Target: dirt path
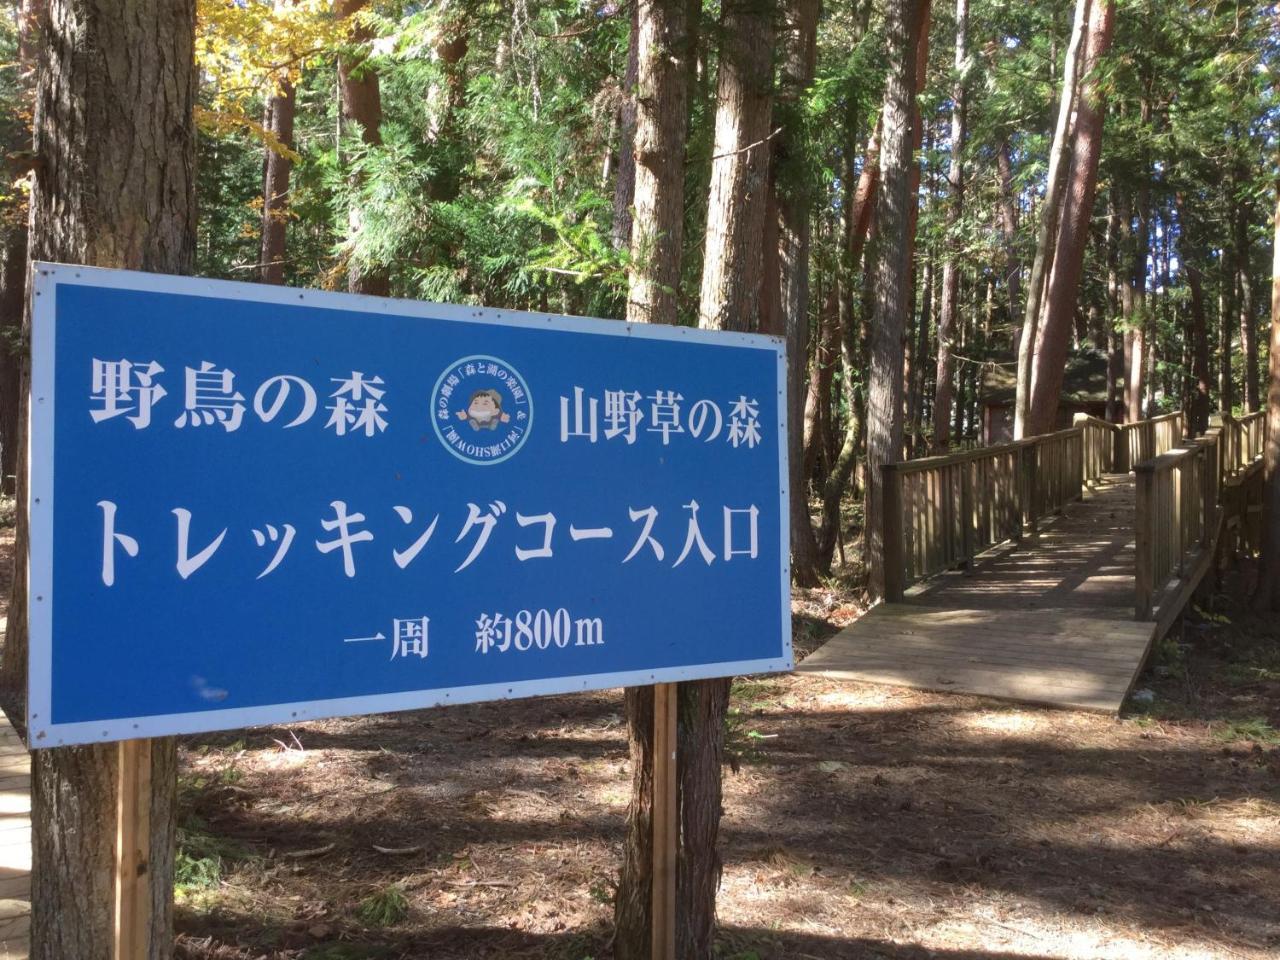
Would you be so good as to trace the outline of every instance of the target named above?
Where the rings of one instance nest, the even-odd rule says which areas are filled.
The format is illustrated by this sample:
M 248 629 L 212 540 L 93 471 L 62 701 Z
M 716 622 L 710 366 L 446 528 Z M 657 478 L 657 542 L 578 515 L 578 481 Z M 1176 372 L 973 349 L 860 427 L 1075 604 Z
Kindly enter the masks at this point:
M 1280 952 L 1280 643 L 1225 623 L 1206 627 L 1192 649 L 1170 644 L 1160 653 L 1155 703 L 1124 720 L 802 677 L 739 681 L 730 731 L 738 771 L 726 774 L 721 956 L 735 960 L 811 958 L 1263 958 Z M 192 740 L 185 758 L 180 956 L 188 959 L 537 958 L 584 960 L 609 957 L 610 898 L 629 786 L 620 694 L 608 693 L 312 724 Z M 809 648 L 858 611 L 850 600 L 828 592 L 797 598 L 799 647 Z

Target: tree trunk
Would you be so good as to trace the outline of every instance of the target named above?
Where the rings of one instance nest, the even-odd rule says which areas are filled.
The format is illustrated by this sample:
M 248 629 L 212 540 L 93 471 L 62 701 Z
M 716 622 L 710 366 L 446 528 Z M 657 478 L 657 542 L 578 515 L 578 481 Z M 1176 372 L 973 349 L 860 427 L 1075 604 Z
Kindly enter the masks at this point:
M 344 126 L 356 125 L 366 146 L 377 146 L 382 143 L 381 132 L 382 110 L 378 74 L 364 57 L 347 52 L 339 57 L 338 66 L 341 114 Z M 349 188 L 352 194 L 348 212 L 348 238 L 350 260 L 348 267 L 348 288 L 350 292 L 381 296 L 390 294 L 389 274 L 385 266 L 366 263 L 359 251 L 359 243 L 366 219 L 362 195 L 365 179 L 358 172 L 350 177 Z M 368 0 L 335 0 L 335 16 L 340 19 L 356 17 L 368 4 Z M 372 30 L 357 18 L 352 23 L 350 39 L 364 51 L 373 37 Z
M 883 598 L 885 583 L 883 530 L 884 494 L 880 465 L 900 460 L 903 443 L 903 375 L 902 358 L 910 298 L 911 266 L 910 209 L 916 205 L 911 193 L 912 129 L 918 36 L 911 31 L 923 0 L 887 0 L 885 7 L 887 70 L 882 117 L 883 139 L 880 166 L 880 186 L 876 210 L 878 240 L 874 262 L 875 299 L 870 330 L 870 362 L 867 419 L 867 499 L 865 538 L 867 545 L 871 594 Z
M 1005 272 L 1004 281 L 1011 334 L 1016 335 L 1021 328 L 1020 297 L 1021 266 L 1017 249 L 1017 211 L 1012 183 L 1010 148 L 1007 138 L 1001 141 L 997 154 L 997 162 L 1000 186 L 1000 228 L 1005 247 Z
M 1271 324 L 1264 461 L 1263 531 L 1258 580 L 1253 598 L 1254 608 L 1261 612 L 1280 612 L 1280 180 L 1276 183 L 1277 198 L 1274 229 L 1271 304 Z
M 288 200 L 292 159 L 290 155 L 268 145 L 266 149 L 261 226 L 260 268 L 262 283 L 283 284 L 288 215 Z M 296 102 L 294 85 L 286 80 L 268 100 L 267 111 L 267 128 L 280 146 L 291 151 L 294 144 L 293 132 Z
M 1198 435 L 1208 429 L 1211 406 L 1211 386 L 1206 314 L 1203 289 L 1203 264 L 1206 254 L 1200 241 L 1199 224 L 1193 222 L 1183 196 L 1179 194 L 1175 197 L 1181 227 L 1180 236 L 1179 261 L 1186 272 L 1190 296 L 1189 316 L 1192 378 L 1194 382 L 1191 407 L 1189 411 L 1191 430 Z
M 769 141 L 772 110 L 773 3 L 766 0 L 726 0 L 721 11 L 721 55 L 717 83 L 717 104 L 700 301 L 699 326 L 705 329 L 758 329 L 761 311 L 759 298 L 770 149 Z
M 943 269 L 941 310 L 938 323 L 936 376 L 933 407 L 933 446 L 942 451 L 949 447 L 952 398 L 952 383 L 954 375 L 951 341 L 955 331 L 959 294 L 959 274 L 957 229 L 963 214 L 964 190 L 963 154 L 966 134 L 966 88 L 964 76 L 968 54 L 967 49 L 968 0 L 956 0 L 956 29 L 950 139 L 950 160 L 948 174 L 948 188 L 949 200 L 946 214 L 947 248 Z
M 781 133 L 775 138 L 770 174 L 776 204 L 779 328 L 769 332 L 785 334 L 788 353 L 788 423 L 799 424 L 804 414 L 805 378 L 809 350 L 810 246 L 811 241 L 810 200 L 801 177 L 787 177 L 805 145 L 799 108 L 814 73 L 820 0 L 788 0 L 779 93 L 787 108 L 780 116 Z M 807 485 L 803 470 L 803 435 L 795 429 L 789 435 L 789 475 L 791 518 L 792 576 L 800 586 L 816 586 L 819 582 L 818 548 L 808 508 Z
M 700 8 L 691 0 L 639 0 L 634 28 L 636 43 L 633 218 L 630 239 L 633 263 L 627 305 L 627 321 L 634 323 L 677 323 L 684 217 L 684 171 L 690 79 L 693 69 L 694 20 Z M 615 904 L 615 955 L 618 960 L 650 960 L 652 940 L 653 687 L 628 688 L 626 698 L 632 781 L 623 856 Z
M 1144 413 L 1144 401 L 1147 391 L 1150 354 L 1155 349 L 1151 339 L 1152 331 L 1146 303 L 1147 262 L 1150 246 L 1150 185 L 1143 185 L 1136 207 L 1137 230 L 1132 235 L 1132 258 L 1129 283 L 1125 287 L 1125 315 L 1132 329 L 1132 348 L 1126 383 L 1127 387 L 1128 417 L 1131 422 L 1142 420 Z M 1144 114 L 1148 107 L 1144 104 Z
M 1019 343 L 1014 419 L 1014 438 L 1022 438 L 1030 428 L 1032 369 L 1046 276 L 1053 259 L 1053 242 L 1056 237 L 1061 193 L 1068 159 L 1069 144 L 1068 139 L 1070 118 L 1076 90 L 1079 54 L 1091 0 L 1076 0 L 1071 36 L 1066 53 L 1058 114 L 1050 154 L 1045 192 L 1034 257 L 1028 284 L 1021 336 Z
M 1239 319 L 1241 354 L 1243 369 L 1244 409 L 1247 414 L 1259 410 L 1260 394 L 1257 336 L 1253 311 L 1253 293 L 1251 263 L 1251 245 L 1249 235 L 1249 213 L 1250 205 L 1247 198 L 1241 198 L 1237 192 L 1233 213 L 1233 225 L 1236 266 L 1236 282 L 1239 294 Z M 1248 171 L 1237 169 L 1234 179 L 1238 183 L 1246 179 Z
M 1082 70 L 1082 83 L 1072 137 L 1072 155 L 1050 276 L 1035 346 L 1029 416 L 1030 431 L 1037 434 L 1050 432 L 1055 428 L 1079 292 L 1085 249 L 1089 238 L 1103 134 L 1103 106 L 1097 69 L 1110 48 L 1114 28 L 1115 4 L 1112 0 L 1094 0 L 1091 7 Z
M 31 199 L 31 255 L 36 259 L 169 273 L 190 272 L 195 239 L 195 1 L 132 0 L 124 17 L 121 3 L 104 0 L 51 0 L 42 25 L 47 53 L 38 86 L 35 119 L 36 174 Z M 109 744 L 34 751 L 32 759 L 32 904 L 31 957 L 35 960 L 109 960 L 112 946 L 116 820 L 117 746 Z M 150 808 L 152 834 L 148 862 L 153 917 L 146 957 L 156 960 L 173 956 L 172 909 L 176 779 L 174 740 L 152 740 L 153 784 Z M 14 589 L 10 610 L 8 647 L 27 651 L 26 581 L 27 521 L 19 510 Z M 18 502 L 26 501 L 23 469 Z
M 629 249 L 633 224 L 632 207 L 634 200 L 636 170 L 635 155 L 635 136 L 637 121 L 636 88 L 638 77 L 640 3 L 635 3 L 632 10 L 628 55 L 622 85 L 622 98 L 618 111 L 619 145 L 614 187 L 612 236 L 615 249 Z

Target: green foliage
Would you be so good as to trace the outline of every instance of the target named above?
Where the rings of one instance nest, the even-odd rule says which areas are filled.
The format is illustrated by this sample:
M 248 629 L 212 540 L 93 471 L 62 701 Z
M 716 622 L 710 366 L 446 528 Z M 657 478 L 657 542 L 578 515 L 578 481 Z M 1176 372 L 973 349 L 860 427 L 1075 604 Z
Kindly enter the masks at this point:
M 1213 730 L 1215 738 L 1224 742 L 1251 741 L 1258 744 L 1275 745 L 1280 744 L 1280 732 L 1261 716 L 1228 721 Z
M 244 847 L 230 840 L 214 835 L 200 819 L 191 816 L 178 830 L 175 858 L 175 894 L 180 897 L 215 888 L 221 883 L 230 864 L 249 859 L 250 855 Z
M 397 925 L 409 915 L 409 903 L 402 888 L 397 884 L 392 884 L 372 894 L 360 902 L 356 911 L 357 918 L 366 926 L 377 927 L 385 927 Z

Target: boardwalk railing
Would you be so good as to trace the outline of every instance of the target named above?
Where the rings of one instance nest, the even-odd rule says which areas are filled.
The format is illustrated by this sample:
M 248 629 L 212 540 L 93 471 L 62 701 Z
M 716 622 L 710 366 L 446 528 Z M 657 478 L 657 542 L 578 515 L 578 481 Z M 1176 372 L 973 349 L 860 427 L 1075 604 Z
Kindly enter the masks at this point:
M 1263 464 L 1261 459 L 1266 437 L 1265 412 L 1258 412 L 1237 419 L 1228 414 L 1215 415 L 1211 421 L 1222 428 L 1220 468 L 1223 479 L 1220 494 L 1223 517 L 1223 550 L 1232 556 L 1242 552 L 1247 555 L 1255 554 L 1261 549 L 1262 507 L 1264 496 Z
M 884 488 L 884 553 L 886 601 L 900 601 L 908 584 L 965 563 L 998 543 L 1020 537 L 1025 529 L 1034 530 L 1037 521 L 1083 495 L 1083 427 L 1074 427 L 1063 431 L 975 450 L 881 465 Z
M 1215 414 L 1211 419 L 1213 426 L 1220 426 L 1222 431 L 1221 452 L 1221 470 L 1224 477 L 1239 473 L 1248 467 L 1262 454 L 1265 435 L 1265 410 L 1237 418 L 1227 413 Z
M 1083 479 L 1086 484 L 1093 484 L 1106 474 L 1115 472 L 1117 449 L 1120 436 L 1119 428 L 1110 422 L 1082 413 L 1077 413 L 1074 418 L 1074 426 L 1082 429 L 1083 459 Z
M 1220 463 L 1221 428 L 1215 427 L 1200 438 L 1136 464 L 1135 551 L 1135 613 L 1138 620 L 1152 620 L 1165 590 L 1176 587 L 1197 565 L 1205 562 L 1217 531 L 1219 492 L 1222 477 Z
M 1177 447 L 1184 437 L 1186 425 L 1182 411 L 1177 411 L 1157 417 L 1117 426 L 1117 443 L 1115 457 L 1115 468 L 1117 472 L 1133 471 L 1136 465 L 1151 458 L 1159 456 Z

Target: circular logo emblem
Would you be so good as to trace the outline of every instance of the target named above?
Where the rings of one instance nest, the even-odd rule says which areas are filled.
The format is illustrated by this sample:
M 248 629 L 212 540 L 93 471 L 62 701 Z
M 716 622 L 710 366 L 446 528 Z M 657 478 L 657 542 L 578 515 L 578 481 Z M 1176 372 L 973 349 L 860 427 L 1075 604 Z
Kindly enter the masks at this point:
M 501 462 L 515 454 L 523 444 L 532 425 L 533 407 L 526 381 L 511 365 L 495 357 L 476 355 L 458 360 L 440 375 L 431 394 L 431 418 L 436 434 L 449 451 L 465 462 L 482 465 Z

